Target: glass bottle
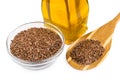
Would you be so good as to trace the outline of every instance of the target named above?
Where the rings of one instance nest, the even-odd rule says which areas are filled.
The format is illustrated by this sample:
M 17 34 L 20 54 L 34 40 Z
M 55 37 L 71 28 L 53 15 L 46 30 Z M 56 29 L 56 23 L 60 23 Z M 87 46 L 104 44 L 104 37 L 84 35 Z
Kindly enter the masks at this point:
M 83 34 L 86 32 L 87 28 L 87 23 L 88 15 L 89 11 L 88 0 L 42 0 L 42 11 L 43 17 L 45 22 L 47 22 L 51 23 L 55 25 L 63 32 L 65 39 L 65 43 L 68 44 L 72 43 L 73 42 Z

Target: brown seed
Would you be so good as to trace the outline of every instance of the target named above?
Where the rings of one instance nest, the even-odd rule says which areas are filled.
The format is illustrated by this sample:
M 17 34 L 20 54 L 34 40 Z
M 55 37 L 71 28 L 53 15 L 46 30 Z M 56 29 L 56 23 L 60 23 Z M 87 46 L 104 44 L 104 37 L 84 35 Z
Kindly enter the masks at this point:
M 88 39 L 86 40 L 84 40 L 80 42 L 71 50 L 70 55 L 74 61 L 78 63 L 78 64 L 87 65 L 88 65 L 94 62 L 99 59 L 102 55 L 104 51 L 104 48 L 101 46 L 99 41 L 98 40 L 94 40 Z
M 21 59 L 28 61 L 33 62 L 46 59 L 54 55 L 55 55 L 56 52 L 60 49 L 62 45 L 62 41 L 59 35 L 53 31 L 49 29 L 41 28 L 30 28 L 30 29 L 22 31 L 16 35 L 12 41 L 11 45 L 10 46 L 11 53 L 15 56 Z

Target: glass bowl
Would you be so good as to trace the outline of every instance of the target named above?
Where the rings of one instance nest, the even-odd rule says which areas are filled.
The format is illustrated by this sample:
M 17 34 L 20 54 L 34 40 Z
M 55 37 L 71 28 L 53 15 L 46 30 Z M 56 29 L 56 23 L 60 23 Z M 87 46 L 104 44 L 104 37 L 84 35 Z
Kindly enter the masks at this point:
M 51 65 L 57 58 L 61 53 L 63 49 L 64 45 L 64 37 L 61 31 L 55 26 L 49 23 L 43 22 L 32 22 L 28 23 L 21 25 L 11 32 L 8 37 L 6 43 L 7 50 L 9 54 L 13 60 L 14 61 L 18 64 L 24 67 L 24 68 L 36 70 L 34 69 L 42 69 L 47 67 Z M 20 32 L 26 30 L 30 28 L 33 28 L 31 27 L 42 28 L 46 28 L 51 29 L 57 33 L 60 37 L 62 41 L 62 45 L 60 49 L 52 56 L 49 58 L 42 60 L 40 60 L 36 62 L 29 62 L 16 57 L 16 56 L 13 55 L 10 50 L 10 45 L 15 36 Z

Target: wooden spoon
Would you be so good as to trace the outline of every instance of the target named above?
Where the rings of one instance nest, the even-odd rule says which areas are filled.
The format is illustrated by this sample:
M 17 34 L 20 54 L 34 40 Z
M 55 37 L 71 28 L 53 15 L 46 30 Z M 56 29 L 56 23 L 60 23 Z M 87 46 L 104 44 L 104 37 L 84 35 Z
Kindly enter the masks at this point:
M 89 33 L 80 38 L 71 45 L 68 50 L 66 56 L 66 58 L 68 62 L 73 68 L 81 70 L 86 70 L 91 69 L 95 67 L 101 62 L 103 61 L 103 60 L 106 56 L 111 46 L 112 39 L 112 35 L 114 31 L 115 27 L 117 23 L 120 19 L 120 12 L 115 18 L 102 26 L 96 30 Z M 82 65 L 78 64 L 72 60 L 72 58 L 70 56 L 70 52 L 76 45 L 78 43 L 83 40 L 85 40 L 88 39 L 98 40 L 102 43 L 101 44 L 105 49 L 104 53 L 103 54 L 98 60 L 93 63 L 89 65 Z

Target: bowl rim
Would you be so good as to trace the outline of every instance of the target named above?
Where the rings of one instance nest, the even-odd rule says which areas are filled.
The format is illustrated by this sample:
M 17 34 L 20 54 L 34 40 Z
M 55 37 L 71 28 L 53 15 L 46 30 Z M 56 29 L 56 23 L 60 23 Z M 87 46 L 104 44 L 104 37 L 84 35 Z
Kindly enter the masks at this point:
M 48 61 L 48 63 L 52 60 L 57 57 L 61 54 L 65 44 L 64 43 L 64 36 L 62 32 L 59 30 L 61 29 L 59 29 L 54 25 L 50 23 L 46 22 L 37 21 L 35 22 L 31 22 L 25 23 L 19 26 L 10 32 L 8 36 L 7 35 L 6 46 L 8 54 L 13 58 L 11 59 L 13 59 L 18 62 L 21 63 L 23 63 L 25 65 L 26 63 L 26 65 L 30 64 L 33 65 L 42 64 L 46 64 Z M 60 37 L 62 41 L 62 43 L 61 47 L 55 54 L 50 57 L 46 59 L 40 60 L 34 62 L 26 61 L 17 57 L 12 54 L 9 48 L 10 45 L 8 43 L 10 35 L 14 33 L 13 32 L 17 30 L 23 26 L 29 24 L 38 24 L 36 23 L 45 24 L 52 26 L 53 29 L 51 30 L 55 31 Z M 43 29 L 44 28 L 51 29 L 49 28 L 44 25 Z M 32 28 L 32 27 L 31 26 L 31 28 Z M 58 33 L 59 33 L 60 34 L 58 34 Z

